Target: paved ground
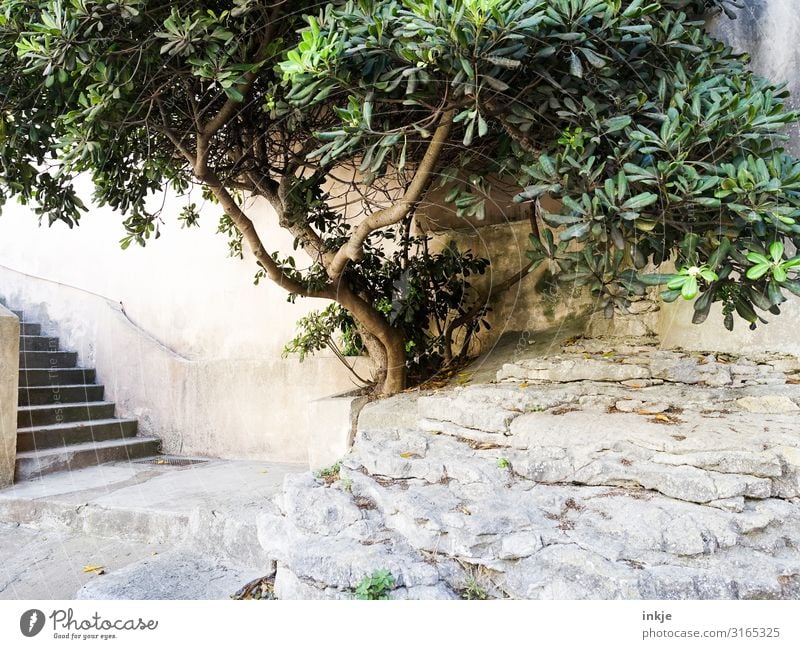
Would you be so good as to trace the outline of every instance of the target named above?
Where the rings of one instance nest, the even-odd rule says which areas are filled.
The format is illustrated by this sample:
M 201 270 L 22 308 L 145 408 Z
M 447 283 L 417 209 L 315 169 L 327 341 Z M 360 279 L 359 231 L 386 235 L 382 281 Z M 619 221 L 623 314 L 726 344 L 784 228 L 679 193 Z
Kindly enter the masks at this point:
M 246 581 L 271 569 L 256 542 L 255 516 L 264 502 L 277 493 L 286 474 L 306 470 L 302 465 L 211 460 L 198 464 L 181 467 L 132 463 L 117 463 L 48 476 L 0 490 L 0 599 L 71 599 L 81 590 L 81 597 L 108 597 L 114 594 L 139 599 L 149 593 L 124 588 L 125 584 L 135 586 L 141 576 L 156 572 L 171 575 L 159 586 L 158 597 L 190 598 L 192 594 L 180 588 L 182 572 L 207 571 L 209 586 L 197 591 L 198 598 L 227 597 Z M 104 575 L 83 571 L 86 566 L 103 566 Z
M 92 580 L 102 579 L 106 576 L 83 572 L 85 567 L 101 565 L 107 574 L 164 550 L 163 544 L 150 544 L 108 539 L 59 531 L 44 531 L 3 523 L 0 527 L 0 599 L 14 600 L 23 599 L 72 599 L 81 586 Z

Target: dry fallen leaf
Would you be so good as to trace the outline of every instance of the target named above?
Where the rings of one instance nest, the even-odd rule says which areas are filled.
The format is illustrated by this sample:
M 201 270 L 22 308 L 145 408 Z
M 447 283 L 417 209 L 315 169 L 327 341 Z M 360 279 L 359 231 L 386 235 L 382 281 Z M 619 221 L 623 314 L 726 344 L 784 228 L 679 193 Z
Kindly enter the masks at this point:
M 672 420 L 667 416 L 663 414 L 656 414 L 654 418 L 655 420 L 660 421 L 667 422 L 671 422 Z
M 525 388 L 529 387 L 529 383 L 527 382 L 522 382 L 524 383 L 520 383 L 518 387 L 521 388 Z
M 93 573 L 97 575 L 101 575 L 105 573 L 104 566 L 98 565 L 90 565 L 84 567 L 83 570 L 84 573 Z

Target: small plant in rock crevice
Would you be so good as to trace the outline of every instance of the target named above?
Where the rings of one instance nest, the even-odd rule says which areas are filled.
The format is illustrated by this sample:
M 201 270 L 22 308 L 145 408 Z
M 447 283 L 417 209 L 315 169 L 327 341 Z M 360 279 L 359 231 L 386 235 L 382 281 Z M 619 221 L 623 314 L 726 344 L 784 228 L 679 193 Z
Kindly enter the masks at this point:
M 468 600 L 485 600 L 490 599 L 487 592 L 478 582 L 474 575 L 467 578 L 465 586 L 461 593 L 461 599 Z
M 328 486 L 340 479 L 341 462 L 338 462 L 330 466 L 316 471 L 316 477 L 322 479 Z
M 389 600 L 388 594 L 395 586 L 396 580 L 389 570 L 376 570 L 370 575 L 365 576 L 356 587 L 354 592 L 356 599 L 363 600 Z

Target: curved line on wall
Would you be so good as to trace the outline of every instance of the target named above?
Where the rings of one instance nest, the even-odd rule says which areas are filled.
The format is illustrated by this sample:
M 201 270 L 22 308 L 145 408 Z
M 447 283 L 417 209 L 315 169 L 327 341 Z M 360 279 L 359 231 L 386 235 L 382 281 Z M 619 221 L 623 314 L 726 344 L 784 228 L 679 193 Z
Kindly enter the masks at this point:
M 23 276 L 53 284 L 59 286 L 75 290 L 100 298 L 110 307 L 122 316 L 126 323 L 127 323 L 141 335 L 176 358 L 184 362 L 193 363 L 194 360 L 184 356 L 180 353 L 163 342 L 132 320 L 125 310 L 124 303 L 87 289 L 29 273 L 0 264 L 0 268 L 4 269 Z

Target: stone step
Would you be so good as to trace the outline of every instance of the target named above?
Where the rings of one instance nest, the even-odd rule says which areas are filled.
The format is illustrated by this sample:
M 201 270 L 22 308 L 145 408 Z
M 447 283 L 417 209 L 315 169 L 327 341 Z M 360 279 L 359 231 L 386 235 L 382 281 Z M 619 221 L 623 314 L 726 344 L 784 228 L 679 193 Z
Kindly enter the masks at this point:
M 34 427 L 73 422 L 86 422 L 114 418 L 115 404 L 108 402 L 97 401 L 99 402 L 73 403 L 62 402 L 42 405 L 22 406 L 18 408 L 18 428 Z
M 59 386 L 94 383 L 96 374 L 94 369 L 81 368 L 58 368 L 42 369 L 21 369 L 19 376 L 19 387 Z
M 17 432 L 17 445 L 18 451 L 29 451 L 111 440 L 117 440 L 134 437 L 138 429 L 138 421 L 133 419 L 114 419 L 111 418 L 89 422 L 74 422 L 19 428 Z
M 135 438 L 84 443 L 36 451 L 17 452 L 15 481 L 20 481 L 34 479 L 47 474 L 59 471 L 73 470 L 115 461 L 127 461 L 150 456 L 159 453 L 160 440 L 156 438 Z
M 20 368 L 73 368 L 77 366 L 77 353 L 65 351 L 51 351 L 27 351 L 21 352 L 19 356 Z
M 41 335 L 41 324 L 37 323 L 32 323 L 20 322 L 20 336 L 37 336 Z
M 32 406 L 59 403 L 75 404 L 102 401 L 104 394 L 104 386 L 100 385 L 77 384 L 73 385 L 26 387 L 19 387 L 19 406 Z
M 59 347 L 59 338 L 47 336 L 23 335 L 20 338 L 20 351 L 58 351 Z

